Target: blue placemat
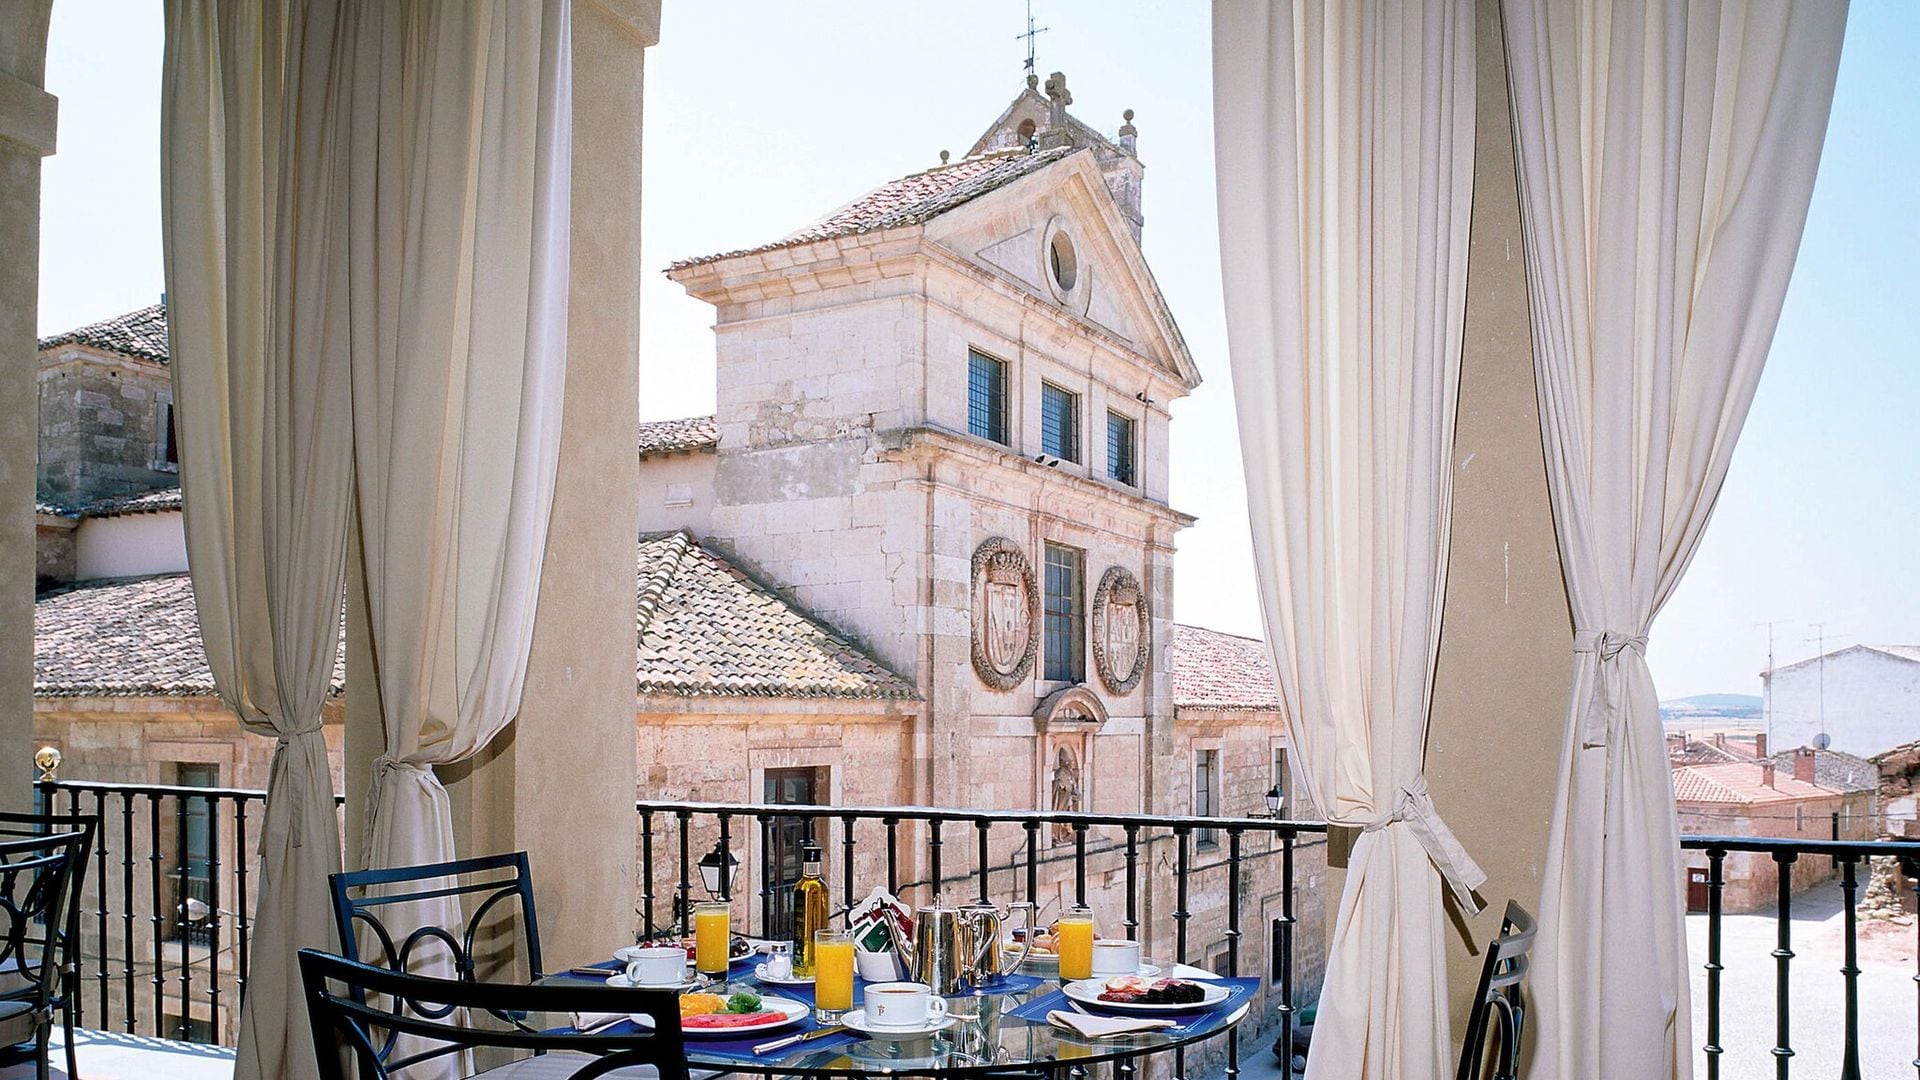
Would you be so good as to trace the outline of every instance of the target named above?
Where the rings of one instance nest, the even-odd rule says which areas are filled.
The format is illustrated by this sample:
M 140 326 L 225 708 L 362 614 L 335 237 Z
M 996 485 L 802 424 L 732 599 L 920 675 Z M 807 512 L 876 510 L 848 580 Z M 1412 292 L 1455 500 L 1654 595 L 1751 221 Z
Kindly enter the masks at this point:
M 1188 1029 L 1197 1021 L 1205 1020 L 1219 1013 L 1229 1011 L 1252 997 L 1262 987 L 1262 979 L 1255 977 L 1204 980 L 1229 987 L 1228 996 L 1220 1003 L 1205 1009 L 1149 1014 L 1102 1008 L 1096 1003 L 1078 1003 L 1088 1008 L 1106 1015 L 1172 1020 L 1182 1030 Z M 1048 1013 L 1057 1010 L 1071 1010 L 1065 990 L 1056 990 L 1030 1000 L 1012 1010 L 1010 1015 L 1038 1023 L 1046 1023 Z

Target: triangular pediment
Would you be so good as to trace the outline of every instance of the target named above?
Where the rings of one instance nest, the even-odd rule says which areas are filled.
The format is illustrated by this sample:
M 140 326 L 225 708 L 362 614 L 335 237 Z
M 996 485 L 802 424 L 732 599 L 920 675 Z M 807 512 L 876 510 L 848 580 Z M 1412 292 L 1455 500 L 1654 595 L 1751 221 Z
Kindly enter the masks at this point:
M 1090 153 L 1083 150 L 927 222 L 927 239 L 1109 337 L 1170 378 L 1192 389 L 1200 377 L 1165 300 Z M 1071 287 L 1064 287 L 1054 269 L 1054 239 L 1063 233 L 1071 260 Z

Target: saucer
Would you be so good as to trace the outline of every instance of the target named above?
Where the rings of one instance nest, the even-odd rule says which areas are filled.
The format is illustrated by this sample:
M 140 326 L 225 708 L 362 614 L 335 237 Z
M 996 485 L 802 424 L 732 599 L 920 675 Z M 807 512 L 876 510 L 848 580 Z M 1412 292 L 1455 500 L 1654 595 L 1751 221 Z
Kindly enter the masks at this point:
M 938 1032 L 952 1026 L 957 1020 L 951 1016 L 930 1017 L 924 1024 L 913 1027 L 882 1027 L 869 1024 L 863 1008 L 857 1008 L 844 1013 L 839 1022 L 848 1029 L 874 1038 L 891 1039 L 909 1039 Z
M 698 977 L 690 976 L 677 983 L 656 984 L 642 983 L 635 983 L 623 972 L 616 972 L 607 978 L 606 985 L 612 987 L 683 991 L 700 984 L 702 980 Z
M 1133 972 L 1094 972 L 1091 978 L 1100 979 L 1116 978 L 1131 975 L 1142 978 L 1155 978 L 1161 975 L 1163 969 L 1157 965 L 1142 962 Z
M 815 981 L 814 977 L 793 975 L 783 979 L 777 979 L 769 976 L 766 972 L 766 964 L 762 963 L 755 966 L 753 974 L 757 980 L 768 985 L 789 986 L 812 986 Z

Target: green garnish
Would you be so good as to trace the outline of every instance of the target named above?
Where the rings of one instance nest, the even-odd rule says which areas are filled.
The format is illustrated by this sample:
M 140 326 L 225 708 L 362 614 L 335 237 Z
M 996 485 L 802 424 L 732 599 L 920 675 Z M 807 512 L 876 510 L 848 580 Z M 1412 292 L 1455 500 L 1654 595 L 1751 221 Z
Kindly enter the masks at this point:
M 743 991 L 732 994 L 728 999 L 726 1005 L 726 1012 L 738 1014 L 749 1014 L 761 1010 L 762 1000 L 757 994 Z

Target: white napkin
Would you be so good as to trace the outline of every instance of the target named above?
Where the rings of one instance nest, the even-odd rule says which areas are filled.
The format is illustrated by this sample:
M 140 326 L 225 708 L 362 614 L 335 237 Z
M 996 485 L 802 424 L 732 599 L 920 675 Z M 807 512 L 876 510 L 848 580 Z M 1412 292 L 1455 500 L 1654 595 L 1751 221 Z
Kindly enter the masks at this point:
M 1142 1033 L 1180 1026 L 1176 1022 L 1166 1019 L 1142 1017 L 1135 1018 L 1092 1015 L 1069 1011 L 1055 1010 L 1048 1013 L 1048 1020 L 1052 1024 L 1072 1031 L 1086 1038 L 1095 1039 L 1126 1034 Z
M 591 1033 L 612 1025 L 628 1018 L 628 1014 L 622 1013 L 590 1012 L 574 1012 L 569 1015 L 575 1030 L 582 1033 Z

